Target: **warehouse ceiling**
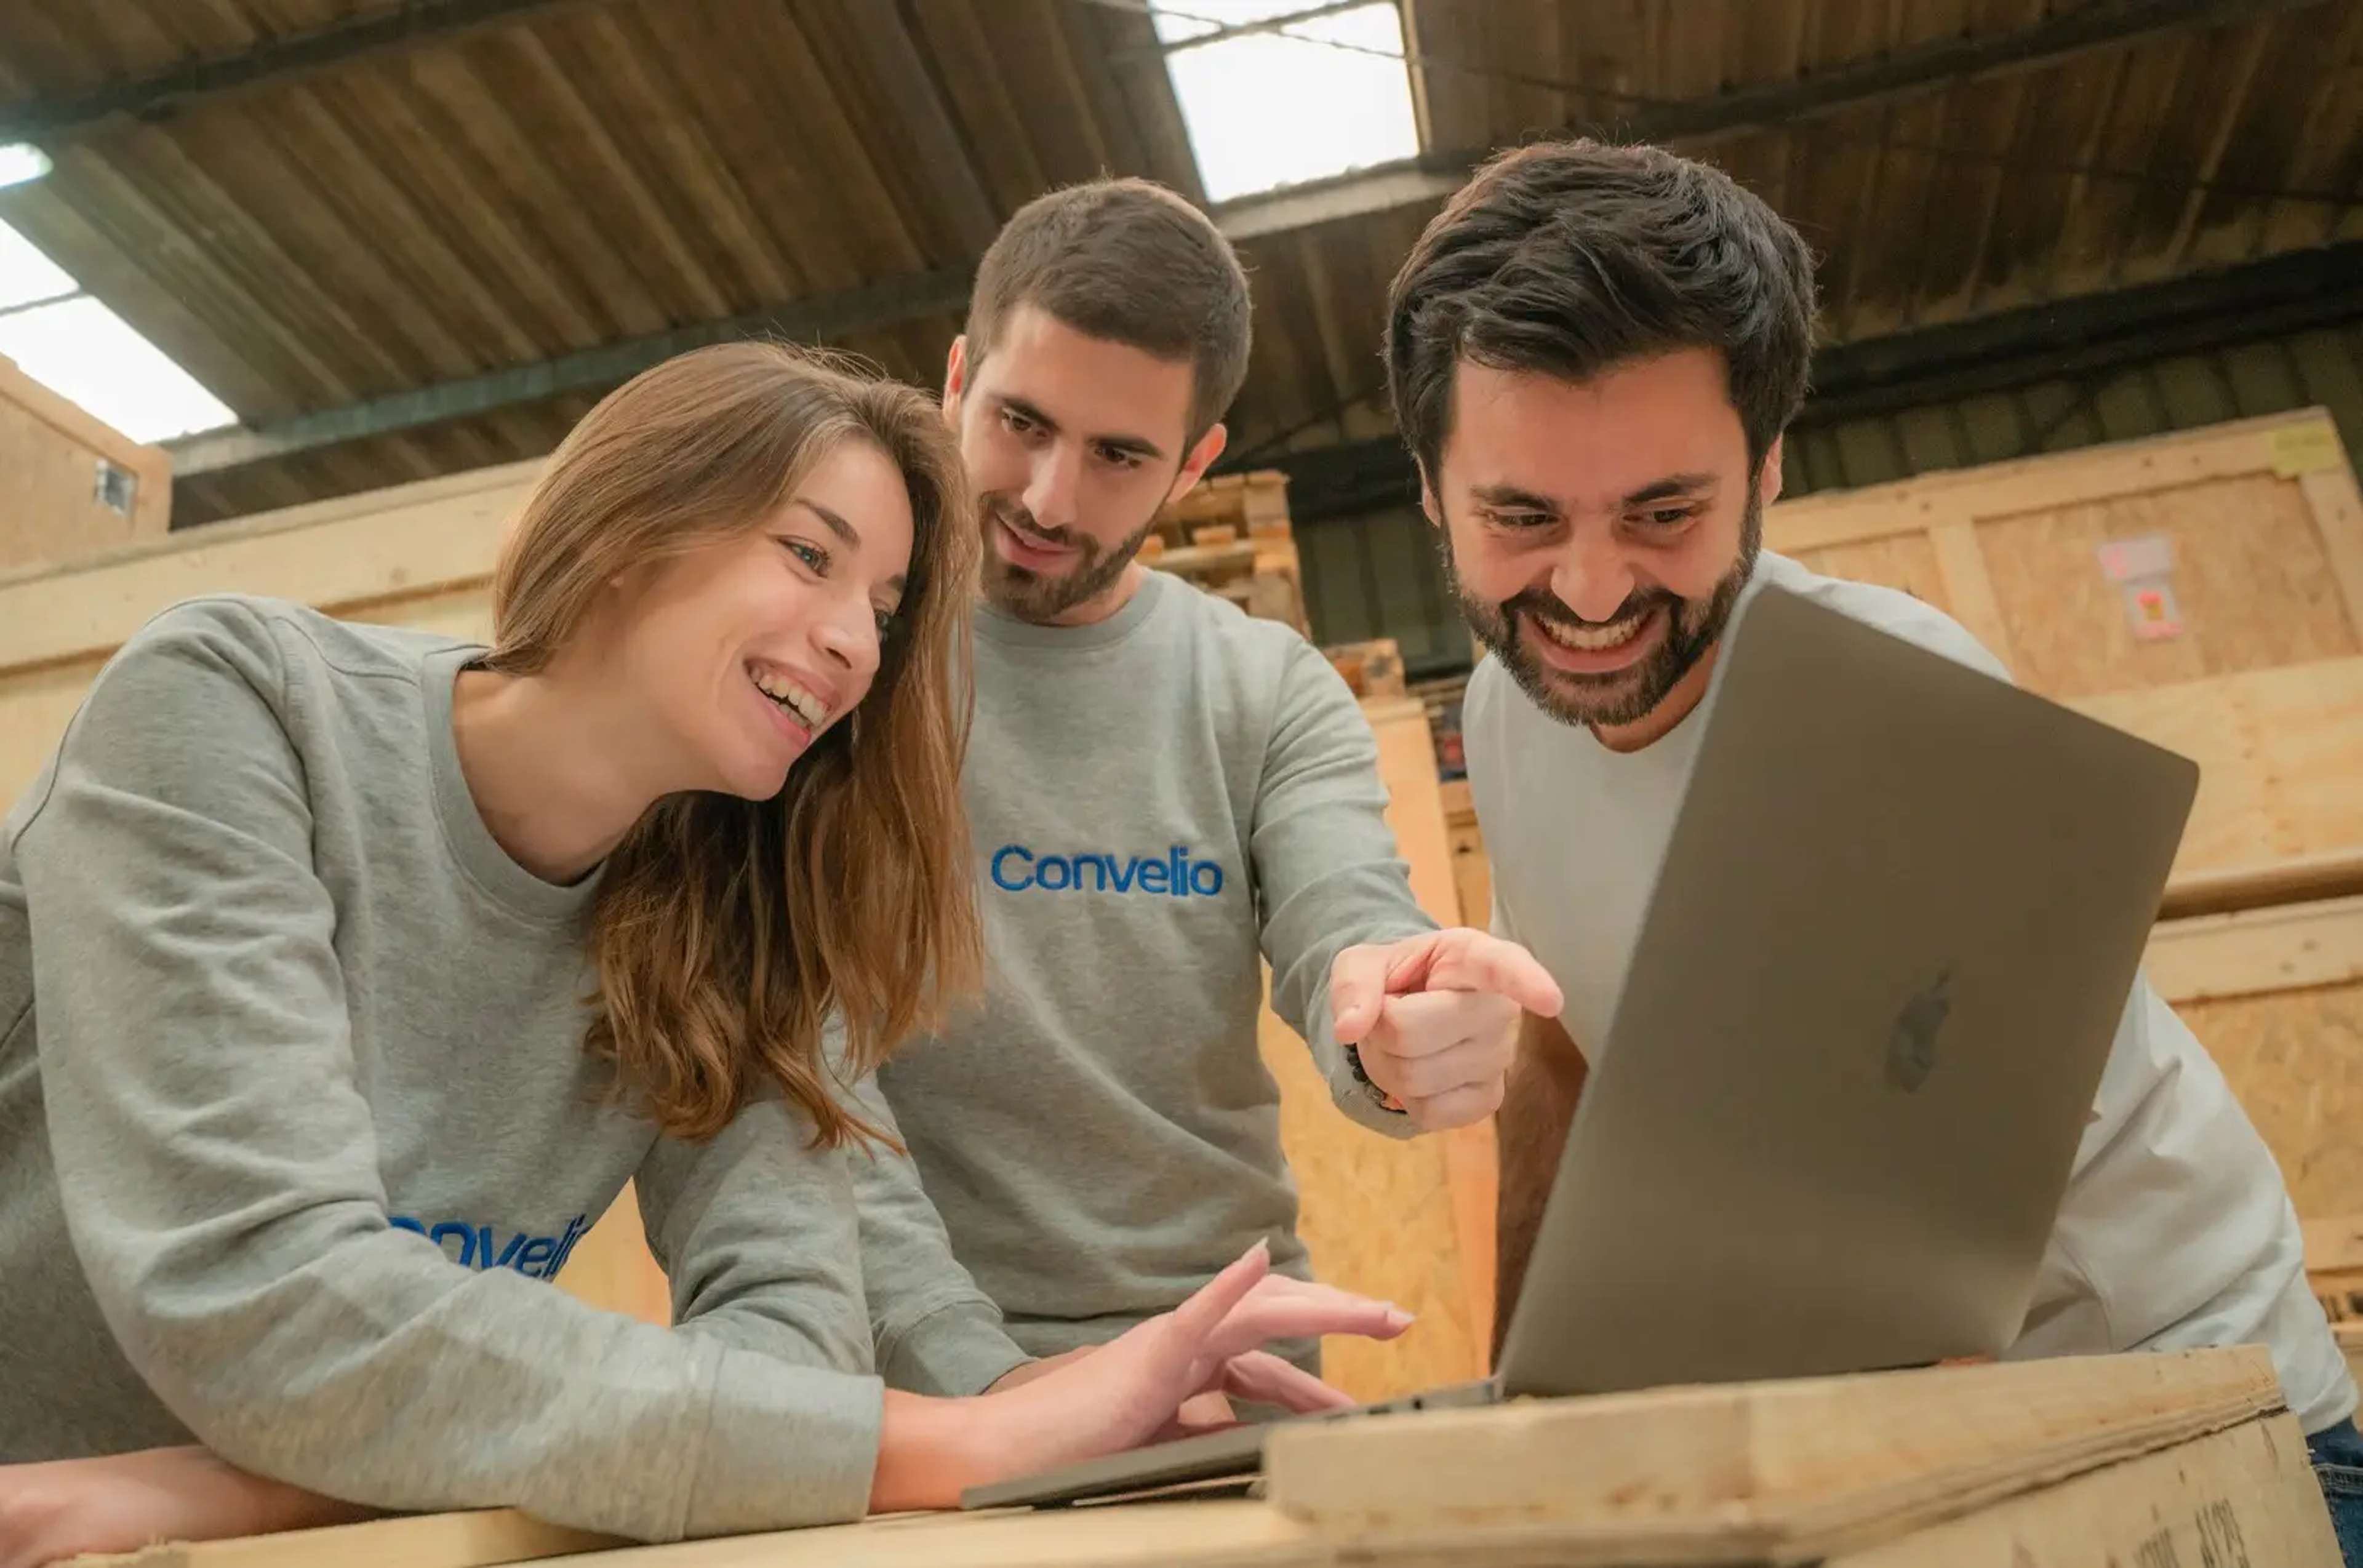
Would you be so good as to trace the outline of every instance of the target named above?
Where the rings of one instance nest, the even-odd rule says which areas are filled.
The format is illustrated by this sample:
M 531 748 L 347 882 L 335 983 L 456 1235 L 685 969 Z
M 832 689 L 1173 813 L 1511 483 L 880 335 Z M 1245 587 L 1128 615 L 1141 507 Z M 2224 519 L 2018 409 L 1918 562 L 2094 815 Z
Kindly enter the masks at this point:
M 0 141 L 42 148 L 51 172 L 0 193 L 3 218 L 227 406 L 240 423 L 177 443 L 176 527 L 540 453 L 607 387 L 666 354 L 717 338 L 763 330 L 837 342 L 925 384 L 937 382 L 975 259 L 1004 217 L 1041 190 L 1105 171 L 1149 174 L 1204 202 L 1207 194 L 1159 27 L 1141 0 L 109 0 L 0 6 Z M 1212 206 L 1249 261 L 1259 299 L 1251 379 L 1231 417 L 1235 464 L 1283 462 L 1332 507 L 1400 477 L 1378 398 L 1381 304 L 1392 270 L 1448 190 L 1490 148 L 1566 130 L 1668 140 L 1721 162 L 1799 224 L 1822 258 L 1830 340 L 1816 377 L 1831 409 L 2004 376 L 2028 355 L 2102 356 L 2232 330 L 2363 317 L 2363 0 L 1403 0 L 1400 24 L 1416 153 L 1346 175 Z M 1371 57 L 1369 43 L 1337 42 L 1351 6 L 1300 3 L 1289 49 Z

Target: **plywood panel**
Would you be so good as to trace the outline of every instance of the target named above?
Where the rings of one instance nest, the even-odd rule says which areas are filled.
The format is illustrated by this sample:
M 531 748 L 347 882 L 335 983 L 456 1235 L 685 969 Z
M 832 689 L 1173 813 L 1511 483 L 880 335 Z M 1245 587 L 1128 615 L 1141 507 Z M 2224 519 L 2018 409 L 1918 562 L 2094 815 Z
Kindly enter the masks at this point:
M 1905 591 L 1939 609 L 1951 612 L 1934 542 L 1926 533 L 1914 532 L 1805 550 L 1797 553 L 1799 562 L 1816 573 Z
M 1395 1302 L 1418 1318 L 1406 1334 L 1387 1344 L 1337 1336 L 1324 1342 L 1324 1376 L 1358 1399 L 1370 1400 L 1481 1376 L 1490 1322 L 1480 1323 L 1472 1309 L 1462 1262 L 1447 1146 L 1438 1137 L 1396 1140 L 1359 1126 L 1336 1107 L 1303 1040 L 1267 1008 L 1259 1020 L 1259 1045 L 1280 1087 L 1281 1140 L 1301 1195 L 1300 1228 L 1317 1277 L 1331 1284 Z
M 2363 843 L 2363 657 L 2269 669 L 2148 690 L 2136 689 L 2075 702 L 2081 711 L 2196 760 L 2202 769 L 2199 795 L 2174 868 L 2176 874 L 2326 853 Z
M 2264 472 L 1980 521 L 1979 539 L 2016 656 L 2014 673 L 2024 684 L 2048 695 L 2073 697 L 2341 656 L 2362 651 L 2308 498 L 2295 482 Z M 2120 588 L 2101 568 L 2096 551 L 2105 543 L 2152 536 L 2167 538 L 2174 553 L 2171 586 L 2184 629 L 2179 638 L 2144 641 L 2132 635 Z
M 2147 970 L 2153 983 L 2208 1049 L 2280 1164 L 2301 1216 L 2311 1221 L 2308 1243 L 2310 1267 L 2325 1268 L 2324 1229 L 2363 1214 L 2363 897 L 2347 897 L 2159 923 L 2148 945 Z
M 1492 1308 L 1492 1233 L 1496 1162 L 1491 1124 L 1410 1140 L 1395 1140 L 1362 1128 L 1336 1108 L 1304 1042 L 1267 1007 L 1259 1022 L 1259 1043 L 1281 1091 L 1281 1137 L 1302 1202 L 1301 1229 L 1319 1276 L 1329 1284 L 1394 1301 L 1419 1317 L 1414 1329 L 1392 1344 L 1334 1338 L 1324 1344 L 1325 1375 L 1358 1398 L 1371 1399 L 1483 1375 Z M 1448 927 L 1462 919 L 1430 729 L 1422 703 L 1411 698 L 1380 698 L 1362 704 L 1379 742 L 1381 775 L 1389 792 L 1388 821 L 1409 868 L 1413 892 L 1431 917 Z
M 670 1290 L 666 1276 L 654 1262 L 648 1247 L 633 1186 L 628 1183 L 605 1215 L 596 1222 L 569 1255 L 556 1284 L 585 1304 L 666 1327 L 671 1321 Z
M 2216 1060 L 2238 1098 L 2276 1157 L 2301 1217 L 2313 1218 L 2363 1211 L 2363 981 L 2180 1005 L 2177 1009 Z

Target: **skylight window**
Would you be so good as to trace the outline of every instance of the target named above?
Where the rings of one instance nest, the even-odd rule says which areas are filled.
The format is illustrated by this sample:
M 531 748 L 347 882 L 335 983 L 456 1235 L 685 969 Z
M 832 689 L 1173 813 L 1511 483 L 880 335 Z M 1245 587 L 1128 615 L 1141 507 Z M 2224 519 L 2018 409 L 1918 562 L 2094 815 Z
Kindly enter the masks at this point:
M 107 306 L 81 290 L 74 280 L 13 228 L 0 223 L 0 355 L 13 361 L 27 374 L 138 442 L 153 442 L 235 423 L 236 414 Z
M 1392 0 L 1328 8 L 1296 0 L 1152 0 L 1155 23 L 1210 204 L 1412 158 L 1420 151 L 1399 6 Z M 1264 31 L 1233 32 L 1232 28 L 1315 12 Z
M 79 293 L 75 281 L 14 229 L 0 224 L 0 311 L 46 300 Z

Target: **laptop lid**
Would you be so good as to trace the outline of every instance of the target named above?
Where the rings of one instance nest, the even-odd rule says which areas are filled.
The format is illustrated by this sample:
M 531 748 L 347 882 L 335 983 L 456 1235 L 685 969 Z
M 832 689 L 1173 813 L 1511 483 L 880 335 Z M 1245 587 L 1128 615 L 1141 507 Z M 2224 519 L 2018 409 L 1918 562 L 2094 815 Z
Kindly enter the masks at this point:
M 1774 586 L 1747 600 L 1725 638 L 1713 706 L 1609 1030 L 1575 1115 L 1498 1369 L 1506 1394 L 1566 1394 L 1886 1368 L 2000 1351 L 2016 1337 L 2192 798 L 2198 769 L 2184 759 Z

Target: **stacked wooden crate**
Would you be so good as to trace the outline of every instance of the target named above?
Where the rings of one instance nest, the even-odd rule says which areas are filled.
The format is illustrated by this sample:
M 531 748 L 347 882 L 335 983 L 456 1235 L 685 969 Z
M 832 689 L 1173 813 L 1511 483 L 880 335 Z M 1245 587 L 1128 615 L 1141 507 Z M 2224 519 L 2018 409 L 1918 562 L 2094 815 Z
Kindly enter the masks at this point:
M 1309 636 L 1299 557 L 1288 513 L 1285 473 L 1260 471 L 1209 479 L 1159 514 L 1141 553 L 1145 562 L 1189 580 L 1255 616 L 1282 621 Z

